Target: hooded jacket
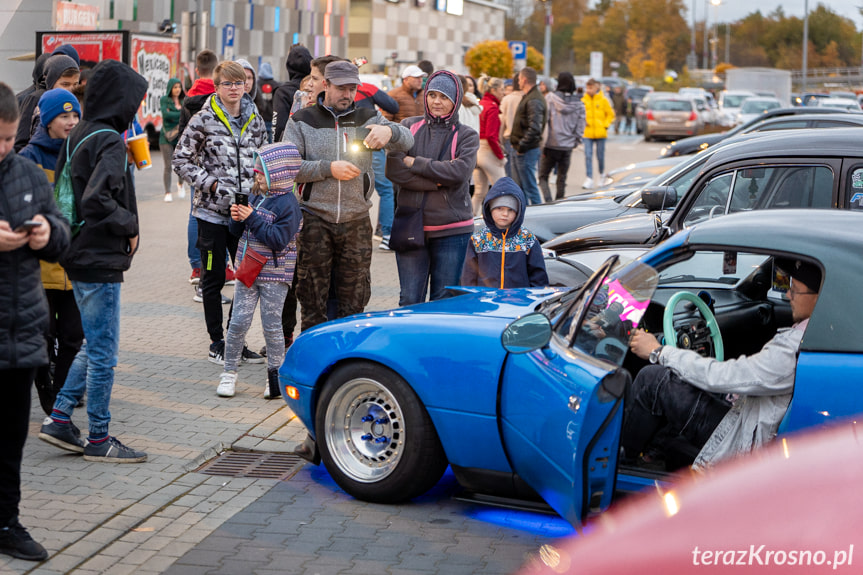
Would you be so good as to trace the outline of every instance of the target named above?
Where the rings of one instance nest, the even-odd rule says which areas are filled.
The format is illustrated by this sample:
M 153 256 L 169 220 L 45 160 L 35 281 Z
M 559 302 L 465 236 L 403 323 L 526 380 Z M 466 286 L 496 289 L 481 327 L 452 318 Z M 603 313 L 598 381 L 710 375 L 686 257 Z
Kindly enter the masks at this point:
M 236 60 L 236 63 L 240 64 L 244 69 L 248 70 L 252 73 L 253 77 L 252 87 L 251 91 L 247 94 L 251 99 L 254 103 L 257 93 L 257 85 L 258 79 L 257 74 L 255 70 L 252 66 L 247 60 L 241 58 Z
M 273 141 L 281 141 L 283 132 L 288 121 L 293 103 L 295 91 L 299 90 L 301 81 L 311 73 L 311 65 L 312 57 L 308 49 L 298 44 L 292 47 L 286 60 L 286 64 L 289 80 L 278 88 L 273 96 L 273 114 L 272 118 L 273 136 Z
M 23 109 L 23 105 L 29 95 L 30 95 L 41 87 L 44 88 L 43 76 L 45 63 L 53 54 L 43 52 L 36 60 L 34 66 L 32 73 L 32 77 L 33 83 L 27 88 L 16 95 L 16 100 L 20 111 Z
M 541 142 L 544 128 L 546 124 L 548 111 L 545 100 L 537 85 L 534 85 L 521 99 L 515 112 L 512 130 L 510 136 L 510 141 L 516 152 L 523 153 L 539 147 Z
M 581 143 L 585 127 L 585 107 L 580 98 L 575 93 L 566 93 L 555 91 L 547 94 L 545 98 L 548 106 L 548 127 L 545 147 L 557 150 L 571 150 Z
M 212 94 L 201 110 L 192 118 L 180 138 L 174 153 L 172 165 L 176 174 L 195 188 L 192 212 L 193 216 L 214 224 L 227 226 L 235 192 L 250 193 L 253 183 L 254 156 L 256 149 L 267 143 L 265 127 L 251 99 L 244 97 L 240 100 L 239 132 L 234 127 L 217 94 Z M 210 190 L 214 183 L 218 184 L 215 191 Z
M 171 94 L 173 87 L 181 82 L 176 78 L 171 78 L 168 83 L 166 94 L 160 98 L 160 109 L 162 117 L 162 126 L 159 139 L 159 145 L 168 144 L 174 147 L 179 139 L 179 131 L 173 140 L 167 140 L 166 133 L 179 126 L 180 118 L 182 112 L 184 97 L 182 89 L 179 98 L 181 108 L 177 109 L 174 104 Z
M 461 277 L 461 285 L 501 288 L 545 287 L 549 283 L 541 247 L 537 238 L 528 230 L 522 227 L 525 210 L 525 198 L 521 189 L 511 178 L 502 177 L 490 189 L 483 203 L 483 218 L 486 225 L 470 237 Z M 519 209 L 515 219 L 508 229 L 497 228 L 491 213 L 491 201 L 505 195 L 515 196 Z
M 128 163 L 125 143 L 120 135 L 131 124 L 147 90 L 148 82 L 128 65 L 112 60 L 103 60 L 93 69 L 90 81 L 96 86 L 122 86 L 123 90 L 86 90 L 83 119 L 72 131 L 61 149 L 56 169 L 58 174 L 66 164 L 66 151 L 75 152 L 71 159 L 71 175 L 78 217 L 84 220 L 84 224 L 61 259 L 61 263 L 73 281 L 100 283 L 123 282 L 123 272 L 130 267 L 133 255 L 130 239 L 138 235 L 139 231 L 134 181 L 131 170 L 135 168 Z M 83 141 L 85 137 L 98 130 L 107 129 L 114 132 L 101 132 Z
M 498 159 L 504 159 L 504 153 L 500 143 L 501 127 L 499 100 L 491 91 L 487 91 L 481 100 L 482 108 L 480 115 L 480 139 L 486 141 L 494 154 Z
M 465 93 L 462 104 L 459 110 L 459 119 L 461 123 L 472 128 L 478 133 L 480 132 L 480 116 L 482 111 L 482 107 L 479 100 L 475 94 L 471 93 Z
M 423 210 L 424 228 L 427 237 L 441 237 L 473 232 L 472 204 L 469 194 L 469 181 L 475 165 L 479 143 L 479 135 L 475 130 L 458 122 L 459 110 L 463 95 L 463 89 L 460 79 L 449 71 L 441 70 L 431 74 L 426 86 L 438 75 L 449 75 L 456 86 L 456 101 L 449 115 L 442 117 L 432 117 L 425 97 L 427 88 L 423 92 L 424 116 L 404 119 L 401 123 L 415 134 L 413 145 L 407 153 L 389 153 L 387 160 L 386 176 L 398 187 L 397 205 L 418 208 L 426 198 Z M 408 169 L 403 160 L 406 155 L 415 158 L 413 165 Z
M 215 87 L 213 78 L 199 78 L 193 84 L 187 93 L 183 103 L 179 123 L 179 136 L 182 136 L 188 123 L 194 115 L 198 113 L 202 108 L 211 95 L 215 93 Z
M 264 281 L 292 283 L 296 265 L 297 253 L 296 237 L 302 223 L 302 215 L 297 198 L 293 192 L 295 178 L 302 160 L 292 143 L 281 142 L 263 146 L 256 155 L 260 157 L 268 182 L 269 192 L 264 196 L 255 194 L 250 196 L 249 205 L 254 207 L 253 213 L 244 221 L 229 221 L 230 233 L 242 237 L 237 250 L 237 266 L 241 265 L 247 249 L 252 249 L 268 258 L 256 279 Z
M 586 119 L 586 125 L 583 136 L 584 138 L 593 139 L 603 139 L 607 137 L 607 129 L 614 122 L 615 115 L 609 102 L 600 89 L 598 93 L 592 96 L 585 93 L 582 99 L 585 107 Z
M 353 103 L 344 112 L 336 113 L 324 104 L 326 91 L 318 95 L 317 105 L 297 110 L 286 123 L 284 139 L 296 145 L 303 159 L 296 181 L 304 184 L 302 203 L 303 210 L 313 214 L 330 223 L 344 223 L 367 217 L 372 206 L 371 195 L 374 185 L 374 173 L 372 167 L 372 153 L 364 148 L 353 151 L 350 143 L 363 139 L 358 136 L 358 129 L 377 124 L 389 127 L 393 134 L 385 149 L 405 153 L 415 141 L 407 127 L 386 120 L 375 108 L 359 108 Z M 360 169 L 361 173 L 358 177 L 343 182 L 332 177 L 331 163 L 338 160 L 348 160 Z
M 30 161 L 11 151 L 0 162 L 0 220 L 7 221 L 12 229 L 40 213 L 49 221 L 51 232 L 48 244 L 36 252 L 26 245 L 14 250 L 0 252 L 0 370 L 37 367 L 48 363 L 45 335 L 48 327 L 48 304 L 41 284 L 39 260 L 55 261 L 69 245 L 69 226 L 54 203 L 53 189 L 40 169 Z
M 280 83 L 274 80 L 271 65 L 267 62 L 261 63 L 257 84 L 257 91 L 254 100 L 260 114 L 262 118 L 267 125 L 272 126 L 273 110 L 273 100 L 274 94 L 280 85 Z
M 74 59 L 64 54 L 56 53 L 44 61 L 43 78 L 38 89 L 34 90 L 24 101 L 20 109 L 20 120 L 14 146 L 16 151 L 20 151 L 28 143 L 30 138 L 35 132 L 39 124 L 38 103 L 42 95 L 53 86 L 67 69 L 78 69 L 78 65 Z

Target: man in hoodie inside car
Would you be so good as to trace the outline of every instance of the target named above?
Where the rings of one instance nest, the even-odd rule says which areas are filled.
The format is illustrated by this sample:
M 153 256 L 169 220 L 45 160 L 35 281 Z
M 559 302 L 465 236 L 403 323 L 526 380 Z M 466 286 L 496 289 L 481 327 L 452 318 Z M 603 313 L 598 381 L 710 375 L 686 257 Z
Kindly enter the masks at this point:
M 483 205 L 483 216 L 485 225 L 471 236 L 462 272 L 460 285 L 504 288 L 543 287 L 549 283 L 540 243 L 533 233 L 522 226 L 525 208 L 524 194 L 511 178 L 502 177 L 490 188 Z

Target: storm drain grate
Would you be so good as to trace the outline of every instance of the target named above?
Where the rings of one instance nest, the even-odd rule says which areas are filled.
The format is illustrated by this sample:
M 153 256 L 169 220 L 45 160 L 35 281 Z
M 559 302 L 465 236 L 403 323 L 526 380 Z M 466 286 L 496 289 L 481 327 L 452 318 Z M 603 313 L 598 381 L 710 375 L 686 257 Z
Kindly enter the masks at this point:
M 233 477 L 263 478 L 281 480 L 288 480 L 302 465 L 304 461 L 299 455 L 283 453 L 263 453 L 227 451 L 206 463 L 196 470 L 199 473 L 218 476 Z

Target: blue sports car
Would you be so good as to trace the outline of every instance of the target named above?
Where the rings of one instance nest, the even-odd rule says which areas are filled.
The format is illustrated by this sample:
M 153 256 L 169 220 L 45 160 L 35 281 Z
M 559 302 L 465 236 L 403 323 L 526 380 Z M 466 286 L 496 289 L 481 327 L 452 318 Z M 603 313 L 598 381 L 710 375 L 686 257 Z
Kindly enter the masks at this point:
M 774 257 L 796 257 L 815 263 L 823 270 L 821 293 L 800 347 L 794 396 L 779 431 L 785 433 L 863 412 L 863 308 L 856 304 L 863 274 L 863 214 L 825 210 L 784 210 L 731 215 L 684 230 L 632 262 L 609 258 L 581 287 L 505 290 L 456 288 L 456 297 L 388 311 L 366 313 L 323 324 L 302 333 L 289 349 L 279 374 L 283 396 L 310 433 L 300 451 L 315 464 L 322 460 L 334 480 L 348 493 L 362 500 L 393 503 L 419 496 L 436 483 L 449 464 L 460 483 L 471 492 L 526 499 L 540 497 L 573 524 L 608 506 L 616 490 L 638 490 L 665 476 L 656 470 L 618 465 L 624 389 L 645 363 L 628 351 L 630 335 L 638 326 L 656 334 L 670 345 L 684 346 L 721 359 L 758 352 L 779 328 L 792 324 L 785 274 L 774 264 Z

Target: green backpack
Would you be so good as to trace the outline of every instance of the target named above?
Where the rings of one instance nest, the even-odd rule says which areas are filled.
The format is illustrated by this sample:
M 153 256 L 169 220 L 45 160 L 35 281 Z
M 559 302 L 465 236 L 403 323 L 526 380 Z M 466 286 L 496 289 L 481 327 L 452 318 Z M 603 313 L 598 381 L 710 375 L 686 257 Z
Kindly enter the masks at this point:
M 87 139 L 96 134 L 102 132 L 110 132 L 120 135 L 115 130 L 109 129 L 101 129 L 93 132 L 84 137 L 75 147 L 70 155 L 69 150 L 68 139 L 66 143 L 66 161 L 60 175 L 56 179 L 54 193 L 55 201 L 61 213 L 70 223 L 71 233 L 73 237 L 78 233 L 84 224 L 84 220 L 79 220 L 76 209 L 74 192 L 72 184 L 71 170 L 70 166 L 72 157 L 77 150 Z

